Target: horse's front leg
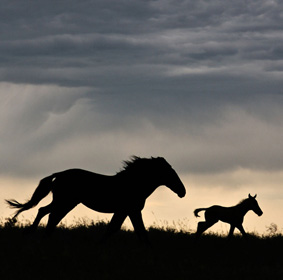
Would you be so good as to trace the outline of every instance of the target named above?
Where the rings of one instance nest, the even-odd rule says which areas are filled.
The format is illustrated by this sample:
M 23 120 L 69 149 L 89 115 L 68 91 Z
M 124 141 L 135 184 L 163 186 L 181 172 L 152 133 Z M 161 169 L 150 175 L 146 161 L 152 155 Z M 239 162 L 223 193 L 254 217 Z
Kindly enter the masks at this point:
M 132 223 L 135 231 L 140 240 L 149 245 L 150 245 L 150 243 L 148 237 L 147 232 L 144 225 L 142 217 L 141 211 L 134 211 L 130 213 L 129 216 Z
M 115 212 L 108 226 L 105 234 L 103 238 L 104 241 L 109 238 L 109 237 L 120 229 L 123 223 L 127 216 L 127 214 L 122 212 L 117 212 L 116 214 Z
M 237 225 L 237 227 L 245 238 L 246 237 L 248 236 L 243 227 L 241 223 L 240 225 Z

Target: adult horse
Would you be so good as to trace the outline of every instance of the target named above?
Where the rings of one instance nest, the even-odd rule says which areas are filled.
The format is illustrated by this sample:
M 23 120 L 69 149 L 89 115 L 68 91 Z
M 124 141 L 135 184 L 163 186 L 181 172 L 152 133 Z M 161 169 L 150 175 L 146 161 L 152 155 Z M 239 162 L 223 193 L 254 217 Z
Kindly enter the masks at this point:
M 52 232 L 56 226 L 68 212 L 80 203 L 96 211 L 106 213 L 114 213 L 107 229 L 105 238 L 119 230 L 126 217 L 129 216 L 135 231 L 141 240 L 147 242 L 147 236 L 143 221 L 141 212 L 144 207 L 146 200 L 158 186 L 165 185 L 180 197 L 184 197 L 186 193 L 185 187 L 175 171 L 164 158 L 159 157 L 155 158 L 142 158 L 134 156 L 128 161 L 124 161 L 124 167 L 121 171 L 114 175 L 103 175 L 80 169 L 71 169 L 56 173 L 42 179 L 32 196 L 30 200 L 25 203 L 20 203 L 14 199 L 10 200 L 6 200 L 10 207 L 18 209 L 14 216 L 15 219 L 20 213 L 37 205 L 49 192 L 53 193 L 53 201 L 48 205 L 39 209 L 38 213 L 31 227 L 32 230 L 36 229 L 40 221 L 45 215 L 50 214 L 46 228 L 47 233 Z
M 244 217 L 249 210 L 254 211 L 260 217 L 263 213 L 258 204 L 256 200 L 256 195 L 252 196 L 249 194 L 248 198 L 241 201 L 236 205 L 231 207 L 224 207 L 216 205 L 212 206 L 208 208 L 199 208 L 194 210 L 195 217 L 199 217 L 198 213 L 201 211 L 205 211 L 205 222 L 199 222 L 196 234 L 196 236 L 200 236 L 203 232 L 220 220 L 224 222 L 229 223 L 231 227 L 229 232 L 228 237 L 232 237 L 235 227 L 239 229 L 243 236 L 247 235 L 242 225 Z

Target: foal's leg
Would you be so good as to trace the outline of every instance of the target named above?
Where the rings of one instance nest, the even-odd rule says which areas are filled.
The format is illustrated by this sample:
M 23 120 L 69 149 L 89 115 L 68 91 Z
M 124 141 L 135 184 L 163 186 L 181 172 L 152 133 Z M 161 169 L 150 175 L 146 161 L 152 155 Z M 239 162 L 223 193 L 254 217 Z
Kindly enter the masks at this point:
M 235 226 L 231 224 L 230 230 L 228 236 L 228 238 L 231 238 L 232 237 L 234 232 Z
M 122 225 L 127 216 L 127 214 L 123 213 L 114 213 L 114 214 L 107 228 L 107 230 L 104 237 L 103 238 L 104 242 L 107 239 L 121 228 Z
M 129 216 L 132 223 L 135 231 L 138 236 L 139 239 L 148 244 L 150 243 L 148 237 L 147 232 L 144 225 L 142 218 L 142 215 L 140 211 L 134 211 L 136 212 L 132 212 Z
M 237 227 L 240 231 L 244 237 L 247 237 L 247 234 L 244 229 L 242 225 L 242 224 L 238 225 L 237 226 Z
M 212 226 L 218 221 L 216 220 L 217 221 L 213 220 L 209 220 L 204 222 L 199 222 L 198 225 L 196 235 L 198 237 L 205 231 Z

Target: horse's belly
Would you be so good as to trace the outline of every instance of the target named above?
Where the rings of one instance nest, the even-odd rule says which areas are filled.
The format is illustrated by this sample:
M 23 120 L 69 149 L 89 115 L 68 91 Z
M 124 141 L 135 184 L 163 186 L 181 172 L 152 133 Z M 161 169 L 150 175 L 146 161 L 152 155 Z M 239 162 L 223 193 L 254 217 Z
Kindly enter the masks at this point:
M 138 210 L 140 211 L 143 209 L 145 200 L 136 200 L 134 201 L 115 196 L 116 197 L 108 197 L 101 199 L 97 199 L 93 198 L 87 199 L 82 200 L 82 203 L 89 208 L 96 211 L 104 213 L 126 212 L 130 212 L 134 210 Z
M 104 213 L 113 213 L 115 212 L 117 207 L 116 206 L 115 204 L 108 201 L 102 200 L 97 201 L 94 199 L 90 200 L 83 200 L 82 203 L 87 207 L 93 210 Z

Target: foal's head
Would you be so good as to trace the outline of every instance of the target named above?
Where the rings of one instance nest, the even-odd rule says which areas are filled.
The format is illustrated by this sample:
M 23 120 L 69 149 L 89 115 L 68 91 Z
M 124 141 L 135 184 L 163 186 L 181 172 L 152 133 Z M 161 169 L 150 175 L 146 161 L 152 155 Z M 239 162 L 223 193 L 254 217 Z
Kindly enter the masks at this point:
M 260 216 L 264 213 L 263 212 L 259 206 L 257 201 L 256 198 L 257 195 L 253 196 L 252 196 L 249 194 L 247 201 L 248 201 L 250 210 L 252 210 L 259 216 Z

